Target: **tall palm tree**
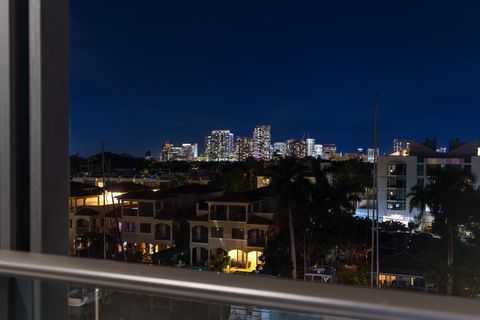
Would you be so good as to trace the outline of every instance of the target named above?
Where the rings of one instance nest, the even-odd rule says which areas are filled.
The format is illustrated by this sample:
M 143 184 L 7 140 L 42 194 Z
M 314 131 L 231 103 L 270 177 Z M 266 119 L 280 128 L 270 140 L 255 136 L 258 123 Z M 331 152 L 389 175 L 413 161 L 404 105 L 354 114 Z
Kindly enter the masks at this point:
M 435 231 L 439 233 L 447 239 L 447 264 L 448 268 L 447 281 L 447 294 L 451 295 L 453 290 L 453 279 L 451 271 L 454 261 L 454 243 L 458 226 L 466 222 L 470 214 L 471 206 L 476 197 L 477 193 L 474 188 L 474 178 L 471 173 L 452 166 L 447 166 L 432 173 L 429 179 L 428 185 L 424 188 L 417 186 L 413 187 L 411 192 L 412 198 L 410 202 L 410 207 L 419 207 L 423 214 L 426 206 L 429 207 L 434 218 L 433 226 Z
M 309 197 L 309 183 L 304 175 L 307 168 L 295 158 L 286 158 L 281 160 L 277 166 L 270 168 L 270 173 L 272 177 L 270 186 L 273 193 L 277 199 L 278 213 L 281 215 L 287 214 L 290 240 L 290 251 L 292 266 L 292 278 L 297 279 L 296 247 L 295 240 L 295 226 L 294 215 L 296 219 L 303 208 L 308 205 Z
M 411 213 L 415 207 L 421 211 L 416 218 L 420 223 L 420 227 L 423 231 L 425 225 L 423 225 L 425 213 L 428 201 L 431 198 L 430 193 L 430 188 L 422 186 L 424 184 L 418 184 L 413 186 L 411 190 L 407 195 L 408 198 L 410 198 L 409 206 L 409 210 Z

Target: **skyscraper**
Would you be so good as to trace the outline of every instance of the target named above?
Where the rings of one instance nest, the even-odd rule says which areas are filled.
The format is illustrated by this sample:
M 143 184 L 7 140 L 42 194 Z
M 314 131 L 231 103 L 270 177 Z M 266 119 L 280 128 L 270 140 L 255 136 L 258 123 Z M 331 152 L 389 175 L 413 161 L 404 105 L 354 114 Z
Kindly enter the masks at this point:
M 301 140 L 295 140 L 291 139 L 287 141 L 287 155 L 293 157 L 300 158 L 304 158 L 306 155 L 306 145 L 305 141 Z
M 335 144 L 323 144 L 323 148 L 322 153 L 323 151 L 322 158 L 326 160 L 330 160 L 334 159 L 337 154 L 337 149 Z
M 253 156 L 252 143 L 252 138 L 248 137 L 238 137 L 236 138 L 235 151 L 235 155 L 237 160 L 240 161 L 244 161 L 248 158 Z
M 234 135 L 228 130 L 213 130 L 210 135 L 207 136 L 205 140 L 206 147 L 205 150 L 205 157 L 207 161 L 232 161 L 234 158 Z
M 198 144 L 194 143 L 183 143 L 181 149 L 182 147 L 182 156 L 183 160 L 190 161 L 195 160 L 198 156 Z
M 271 125 L 257 125 L 253 132 L 253 157 L 257 160 L 271 160 Z
M 160 154 L 160 161 L 168 161 L 172 160 L 172 148 L 175 146 L 169 141 L 165 141 L 163 145 L 162 150 Z
M 315 144 L 314 149 L 315 157 L 318 158 L 320 157 L 321 158 L 323 154 L 323 145 L 321 144 Z
M 315 139 L 308 138 L 307 140 L 306 138 L 306 156 L 313 157 L 314 157 L 315 149 Z
M 287 146 L 286 142 L 275 142 L 273 145 L 273 154 L 276 155 L 283 157 L 285 157 L 287 153 Z

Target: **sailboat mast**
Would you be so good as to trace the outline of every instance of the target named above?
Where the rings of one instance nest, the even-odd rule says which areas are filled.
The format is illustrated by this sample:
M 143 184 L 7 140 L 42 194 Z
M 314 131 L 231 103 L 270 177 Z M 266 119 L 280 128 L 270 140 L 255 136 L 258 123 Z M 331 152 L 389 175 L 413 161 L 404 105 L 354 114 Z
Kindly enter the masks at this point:
M 102 173 L 103 193 L 103 243 L 103 257 L 105 260 L 107 255 L 106 252 L 106 205 L 105 184 L 105 159 L 104 146 L 103 142 L 101 146 L 102 150 Z

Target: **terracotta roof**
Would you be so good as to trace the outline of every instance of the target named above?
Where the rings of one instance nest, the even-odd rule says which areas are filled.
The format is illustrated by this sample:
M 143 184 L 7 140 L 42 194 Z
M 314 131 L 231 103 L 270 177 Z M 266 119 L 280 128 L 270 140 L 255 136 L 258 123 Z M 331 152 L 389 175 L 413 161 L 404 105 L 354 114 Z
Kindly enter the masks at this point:
M 76 212 L 75 215 L 78 216 L 95 216 L 100 214 L 100 212 L 90 208 L 82 208 Z
M 107 190 L 111 192 L 130 192 L 134 191 L 149 190 L 153 188 L 144 185 L 132 182 L 121 182 L 119 183 L 111 183 L 107 186 L 106 187 Z
M 247 224 L 267 225 L 270 225 L 274 222 L 266 218 L 254 215 L 247 221 Z
M 122 195 L 116 197 L 117 199 L 128 200 L 160 200 L 165 199 L 174 198 L 177 196 L 165 192 L 149 190 L 143 190 L 141 191 L 136 191 L 128 192 Z
M 218 192 L 224 191 L 222 190 L 207 186 L 198 184 L 188 184 L 174 188 L 163 190 L 165 192 L 175 194 L 204 194 Z
M 202 215 L 193 217 L 187 220 L 190 221 L 206 221 L 204 222 L 208 221 L 208 214 L 206 215 Z

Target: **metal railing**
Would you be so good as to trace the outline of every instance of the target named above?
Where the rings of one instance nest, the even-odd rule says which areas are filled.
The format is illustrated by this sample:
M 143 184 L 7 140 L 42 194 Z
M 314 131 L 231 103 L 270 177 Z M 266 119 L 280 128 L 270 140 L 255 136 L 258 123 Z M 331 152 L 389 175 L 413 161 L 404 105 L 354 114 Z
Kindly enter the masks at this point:
M 327 285 L 297 281 L 250 276 L 230 275 L 162 267 L 133 264 L 104 260 L 99 260 L 22 252 L 0 250 L 0 274 L 17 277 L 30 277 L 43 280 L 53 280 L 71 283 L 77 283 L 145 293 L 150 293 L 172 297 L 237 305 L 257 306 L 294 312 L 349 317 L 360 319 L 445 319 L 468 320 L 478 319 L 480 304 L 478 300 L 387 290 Z

